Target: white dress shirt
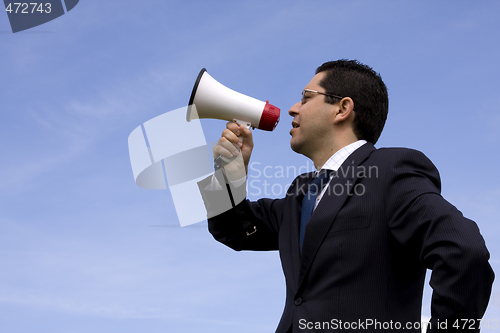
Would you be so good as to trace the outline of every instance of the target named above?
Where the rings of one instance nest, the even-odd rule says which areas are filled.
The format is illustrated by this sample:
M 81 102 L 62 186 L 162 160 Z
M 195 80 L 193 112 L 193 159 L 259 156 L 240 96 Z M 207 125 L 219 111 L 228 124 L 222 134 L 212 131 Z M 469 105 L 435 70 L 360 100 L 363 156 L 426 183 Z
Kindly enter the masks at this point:
M 359 140 L 352 143 L 342 148 L 330 157 L 326 162 L 321 168 L 321 169 L 316 171 L 316 177 L 321 170 L 330 170 L 337 171 L 347 158 L 356 150 L 367 142 L 366 140 Z M 326 191 L 329 185 L 327 184 L 322 191 L 317 197 L 314 208 L 315 209 L 322 197 Z M 330 180 L 331 180 L 335 173 L 330 174 Z

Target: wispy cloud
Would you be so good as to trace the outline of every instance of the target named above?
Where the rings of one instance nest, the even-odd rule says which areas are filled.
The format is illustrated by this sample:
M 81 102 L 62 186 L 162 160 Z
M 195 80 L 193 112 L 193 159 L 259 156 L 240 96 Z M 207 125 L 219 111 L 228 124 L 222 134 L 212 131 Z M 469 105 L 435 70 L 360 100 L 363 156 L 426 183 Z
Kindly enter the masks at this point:
M 135 232 L 134 237 L 130 237 L 130 231 L 111 232 L 104 222 L 100 235 L 120 236 L 109 245 L 100 238 L 96 239 L 62 230 L 49 232 L 37 229 L 19 221 L 2 221 L 0 226 L 3 231 L 0 241 L 3 245 L 0 254 L 0 269 L 5 273 L 0 275 L 0 302 L 28 308 L 41 309 L 55 313 L 108 318 L 148 319 L 152 318 L 174 322 L 196 321 L 207 324 L 228 326 L 249 325 L 237 317 L 227 321 L 211 317 L 207 307 L 222 308 L 234 301 L 234 296 L 242 286 L 239 281 L 247 279 L 247 274 L 258 274 L 270 264 L 262 260 L 257 266 L 247 261 L 249 269 L 226 273 L 229 283 L 221 285 L 220 263 L 214 265 L 215 252 L 220 251 L 220 245 L 215 243 L 204 229 L 183 229 L 161 232 L 145 227 Z M 138 210 L 132 209 L 114 217 L 123 220 L 124 229 L 131 228 L 126 219 L 139 219 L 141 215 Z M 29 248 L 17 250 L 15 239 L 23 238 L 31 243 Z M 190 234 L 192 244 L 185 243 L 186 232 Z M 251 323 L 251 327 L 257 328 L 266 325 Z M 279 299 L 276 311 L 281 311 Z M 97 211 L 93 218 L 99 218 Z M 184 233 L 183 237 L 177 236 Z

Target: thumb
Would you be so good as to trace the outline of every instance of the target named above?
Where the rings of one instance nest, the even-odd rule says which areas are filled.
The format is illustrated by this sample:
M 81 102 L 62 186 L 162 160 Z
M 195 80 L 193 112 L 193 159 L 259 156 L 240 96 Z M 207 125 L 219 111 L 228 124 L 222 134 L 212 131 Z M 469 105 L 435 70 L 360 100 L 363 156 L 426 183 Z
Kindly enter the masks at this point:
M 240 125 L 239 130 L 239 137 L 240 135 L 243 142 L 243 147 L 248 147 L 252 148 L 254 143 L 253 142 L 253 137 L 252 130 L 249 128 L 248 128 L 245 126 Z

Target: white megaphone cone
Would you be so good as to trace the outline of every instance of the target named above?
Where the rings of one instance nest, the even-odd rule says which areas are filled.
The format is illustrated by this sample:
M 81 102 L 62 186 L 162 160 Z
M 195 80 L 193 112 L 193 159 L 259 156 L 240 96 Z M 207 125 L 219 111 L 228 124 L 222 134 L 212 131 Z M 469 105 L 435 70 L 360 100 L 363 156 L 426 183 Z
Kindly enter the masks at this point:
M 222 85 L 208 74 L 204 67 L 199 74 L 191 94 L 187 115 L 187 120 L 207 118 L 218 119 L 229 121 L 234 121 L 246 126 L 260 129 L 270 131 L 274 130 L 279 121 L 280 115 L 280 109 L 268 103 L 268 101 L 264 102 L 237 92 Z M 194 103 L 196 112 L 191 107 Z

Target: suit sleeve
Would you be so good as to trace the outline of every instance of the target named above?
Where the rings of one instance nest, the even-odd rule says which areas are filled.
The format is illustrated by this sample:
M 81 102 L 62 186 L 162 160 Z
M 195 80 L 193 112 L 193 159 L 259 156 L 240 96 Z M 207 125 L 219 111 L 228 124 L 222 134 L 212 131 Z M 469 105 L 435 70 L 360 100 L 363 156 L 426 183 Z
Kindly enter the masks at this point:
M 209 231 L 216 240 L 237 251 L 246 250 L 278 250 L 278 236 L 279 228 L 282 218 L 285 199 L 261 199 L 255 202 L 252 202 L 246 199 L 237 201 L 235 207 L 228 205 L 229 200 L 225 196 L 224 191 L 212 191 L 206 190 L 207 180 L 200 182 L 199 186 L 208 214 L 208 225 Z M 245 197 L 244 189 L 246 185 L 243 185 L 238 188 L 232 188 L 232 194 L 237 198 Z M 248 230 L 255 231 L 249 235 Z M 220 207 L 225 207 L 221 211 Z
M 475 323 L 476 329 L 467 332 L 479 331 L 477 326 L 485 311 L 489 300 L 494 274 L 488 262 L 489 254 L 476 223 L 466 218 L 452 205 L 440 195 L 440 181 L 438 172 L 430 160 L 421 153 L 413 150 L 403 150 L 395 160 L 392 170 L 388 170 L 389 178 L 387 193 L 391 193 L 391 202 L 386 203 L 386 211 L 392 236 L 406 248 L 415 249 L 415 256 L 424 266 L 432 271 L 430 282 L 433 291 L 431 309 L 431 332 L 441 332 L 435 323 L 447 321 L 448 331 L 457 331 L 453 324 L 459 323 L 460 328 L 467 319 L 467 329 L 470 323 Z

